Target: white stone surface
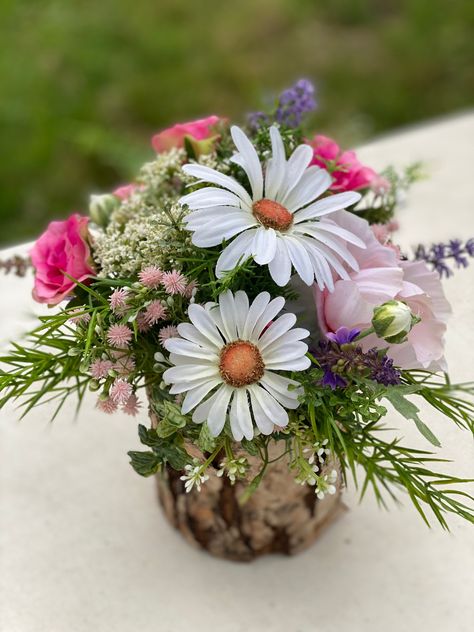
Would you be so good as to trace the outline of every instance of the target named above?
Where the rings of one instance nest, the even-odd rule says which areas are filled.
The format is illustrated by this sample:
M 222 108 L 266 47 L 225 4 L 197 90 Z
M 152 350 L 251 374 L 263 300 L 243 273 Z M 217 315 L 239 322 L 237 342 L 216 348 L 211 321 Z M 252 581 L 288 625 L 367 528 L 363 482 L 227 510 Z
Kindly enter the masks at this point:
M 48 408 L 39 408 L 20 423 L 13 408 L 0 412 L 1 453 L 0 458 L 0 632 L 169 632 L 218 630 L 222 632 L 399 632 L 426 631 L 459 632 L 471 630 L 474 619 L 474 535 L 473 526 L 452 518 L 450 535 L 435 525 L 429 531 L 406 501 L 404 509 L 379 510 L 370 496 L 360 505 L 352 485 L 346 494 L 350 511 L 324 534 L 312 549 L 294 558 L 271 557 L 246 565 L 216 560 L 189 547 L 164 521 L 156 501 L 153 480 L 137 477 L 129 466 L 125 451 L 138 448 L 135 420 L 119 415 L 109 417 L 97 413 L 90 398 L 76 420 L 71 403 L 51 425 Z M 430 178 L 415 185 L 399 218 L 401 222 L 400 241 L 405 248 L 419 241 L 474 236 L 474 114 L 468 114 L 383 137 L 359 150 L 361 159 L 379 169 L 389 163 L 401 166 L 413 160 L 424 160 Z M 454 380 L 474 378 L 474 264 L 446 282 L 446 291 L 455 309 L 448 336 L 447 353 Z M 29 280 L 1 278 L 0 341 L 14 337 L 33 322 Z M 471 437 L 425 408 L 424 416 L 442 440 L 445 455 L 457 461 L 449 470 L 473 477 L 474 449 Z M 428 447 L 408 423 L 393 415 L 390 420 L 413 444 Z

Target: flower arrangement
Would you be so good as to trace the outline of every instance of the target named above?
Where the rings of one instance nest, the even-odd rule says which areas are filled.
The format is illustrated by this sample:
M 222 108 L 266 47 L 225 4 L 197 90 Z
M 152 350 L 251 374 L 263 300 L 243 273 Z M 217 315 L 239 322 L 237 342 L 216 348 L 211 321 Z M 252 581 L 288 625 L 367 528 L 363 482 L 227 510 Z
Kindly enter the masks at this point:
M 81 402 L 87 390 L 97 392 L 97 407 L 108 415 L 120 410 L 133 417 L 143 414 L 147 394 L 154 423 L 138 427 L 143 450 L 129 452 L 132 467 L 143 476 L 169 473 L 183 492 L 203 495 L 212 471 L 229 486 L 241 484 L 240 503 L 248 501 L 263 482 L 270 464 L 281 460 L 294 481 L 307 488 L 318 502 L 337 493 L 359 466 L 363 470 L 362 495 L 370 486 L 381 504 L 398 490 L 405 490 L 426 523 L 428 508 L 445 528 L 450 511 L 474 522 L 473 497 L 458 487 L 466 481 L 438 471 L 432 450 L 414 449 L 384 434 L 385 402 L 393 406 L 436 448 L 440 441 L 420 417 L 416 399 L 424 400 L 461 428 L 474 431 L 473 384 L 451 384 L 446 372 L 443 339 L 450 310 L 439 276 L 451 274 L 447 259 L 463 267 L 474 252 L 472 240 L 418 248 L 412 257 L 396 246 L 394 216 L 401 193 L 418 177 L 416 164 L 400 174 L 390 167 L 381 174 L 360 163 L 354 151 L 343 151 L 335 141 L 320 134 L 310 138 L 303 129 L 304 115 L 316 108 L 313 86 L 304 79 L 282 94 L 271 111 L 252 113 L 242 128 L 216 116 L 175 126 L 153 136 L 154 159 L 142 167 L 135 181 L 108 194 L 91 196 L 88 216 L 75 213 L 65 221 L 52 222 L 31 250 L 35 300 L 55 307 L 29 335 L 29 343 L 16 344 L 2 360 L 0 405 L 21 398 L 27 412 L 44 401 L 58 400 L 57 411 L 74 392 Z M 16 261 L 5 268 L 25 267 Z

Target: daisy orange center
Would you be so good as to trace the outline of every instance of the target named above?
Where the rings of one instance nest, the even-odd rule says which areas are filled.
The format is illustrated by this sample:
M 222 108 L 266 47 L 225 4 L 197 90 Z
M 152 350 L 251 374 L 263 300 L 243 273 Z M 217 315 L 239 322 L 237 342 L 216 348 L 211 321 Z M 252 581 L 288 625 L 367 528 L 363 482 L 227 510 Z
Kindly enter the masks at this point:
M 220 357 L 219 369 L 222 377 L 225 382 L 234 387 L 242 387 L 256 382 L 263 376 L 264 370 L 264 364 L 259 349 L 253 344 L 247 341 L 238 340 L 224 346 L 221 352 Z
M 254 215 L 263 226 L 267 228 L 271 228 L 283 231 L 287 230 L 291 225 L 293 221 L 293 215 L 282 205 L 272 200 L 264 198 L 254 203 L 252 209 Z

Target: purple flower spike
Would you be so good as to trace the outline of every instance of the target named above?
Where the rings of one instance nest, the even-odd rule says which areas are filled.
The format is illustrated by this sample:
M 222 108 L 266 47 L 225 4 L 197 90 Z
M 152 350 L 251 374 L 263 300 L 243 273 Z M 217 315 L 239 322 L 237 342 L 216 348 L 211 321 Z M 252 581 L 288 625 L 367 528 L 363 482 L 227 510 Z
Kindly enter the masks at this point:
M 352 342 L 358 337 L 361 332 L 360 330 L 355 328 L 350 330 L 346 327 L 339 327 L 335 333 L 330 332 L 326 334 L 326 337 L 333 342 L 339 345 L 347 344 Z

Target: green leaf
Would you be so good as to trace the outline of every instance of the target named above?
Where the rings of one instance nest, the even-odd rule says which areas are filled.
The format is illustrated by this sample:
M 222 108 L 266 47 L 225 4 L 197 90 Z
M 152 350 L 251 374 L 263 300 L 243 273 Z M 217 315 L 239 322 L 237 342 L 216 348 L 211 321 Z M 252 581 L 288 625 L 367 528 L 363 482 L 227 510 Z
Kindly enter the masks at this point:
M 153 428 L 148 429 L 143 424 L 139 424 L 138 428 L 138 432 L 141 443 L 150 447 L 157 447 L 160 443 L 160 439 L 157 434 L 156 430 Z
M 158 471 L 161 465 L 159 457 L 154 453 L 150 451 L 143 452 L 141 451 L 130 451 L 127 453 L 130 458 L 130 463 L 135 471 L 140 475 L 146 477 L 153 475 Z
M 257 447 L 254 443 L 254 442 L 244 438 L 241 442 L 242 447 L 246 452 L 252 456 L 258 456 L 259 452 Z
M 213 451 L 216 443 L 215 438 L 211 436 L 207 422 L 204 422 L 201 427 L 200 433 L 196 443 L 197 447 L 203 452 L 207 452 L 209 453 Z
M 384 397 L 388 399 L 397 411 L 409 420 L 413 420 L 420 433 L 432 444 L 437 447 L 441 446 L 440 442 L 430 429 L 418 416 L 419 408 L 404 396 L 418 391 L 418 387 L 406 386 L 394 386 L 388 388 L 384 394 Z

